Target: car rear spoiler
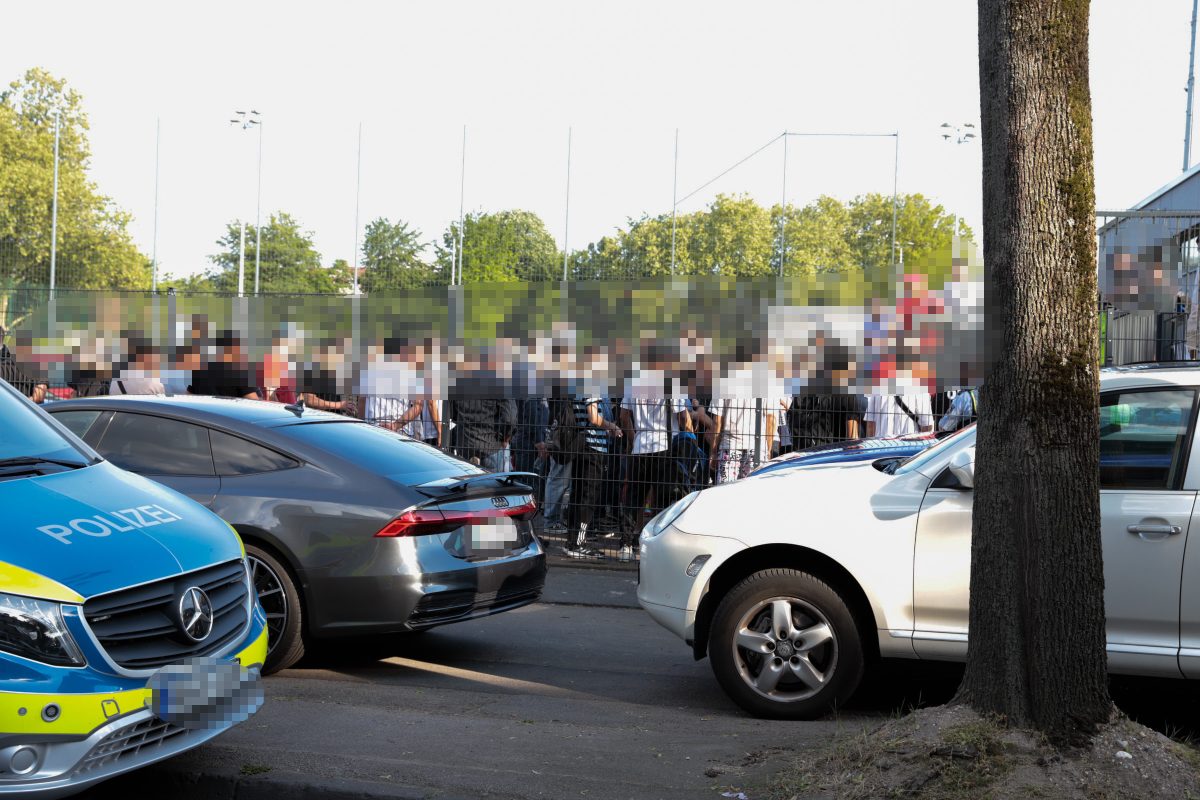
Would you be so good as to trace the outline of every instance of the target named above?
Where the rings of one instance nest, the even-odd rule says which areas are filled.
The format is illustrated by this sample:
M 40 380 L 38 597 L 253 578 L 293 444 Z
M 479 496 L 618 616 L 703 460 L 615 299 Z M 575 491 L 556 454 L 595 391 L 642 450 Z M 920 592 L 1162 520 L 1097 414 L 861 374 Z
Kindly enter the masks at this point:
M 531 479 L 536 480 L 540 477 L 535 473 L 516 471 L 487 473 L 454 478 L 444 478 L 418 485 L 414 487 L 418 492 L 429 497 L 443 498 L 449 495 L 458 493 L 467 494 L 475 494 L 472 489 L 482 489 L 481 494 L 488 494 L 508 490 L 532 492 L 532 487 L 519 481 L 519 479 Z M 488 488 L 494 489 L 487 493 Z M 492 484 L 489 488 L 487 484 Z

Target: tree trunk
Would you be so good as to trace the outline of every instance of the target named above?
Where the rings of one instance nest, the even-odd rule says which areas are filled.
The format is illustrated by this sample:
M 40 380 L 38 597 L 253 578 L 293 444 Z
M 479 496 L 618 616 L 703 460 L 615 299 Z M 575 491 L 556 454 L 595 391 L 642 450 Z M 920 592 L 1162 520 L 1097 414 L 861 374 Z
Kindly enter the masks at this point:
M 1088 69 L 1088 0 L 979 0 L 979 40 L 983 174 L 987 358 L 978 429 L 971 565 L 970 637 L 967 668 L 959 697 L 982 712 L 999 714 L 1012 724 L 1044 731 L 1057 741 L 1079 741 L 1107 719 L 1112 707 L 1107 692 L 1098 477 L 1098 368 L 1095 297 L 1094 185 Z

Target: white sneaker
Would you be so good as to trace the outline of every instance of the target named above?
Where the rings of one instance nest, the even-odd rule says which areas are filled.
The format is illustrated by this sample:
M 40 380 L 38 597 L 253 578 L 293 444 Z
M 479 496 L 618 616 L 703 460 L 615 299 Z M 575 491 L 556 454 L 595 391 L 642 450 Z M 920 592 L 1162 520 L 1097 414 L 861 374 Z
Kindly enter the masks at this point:
M 632 547 L 627 545 L 619 549 L 617 556 L 617 560 L 625 562 L 635 560 L 636 555 Z
M 569 558 L 582 559 L 587 559 L 593 557 L 592 553 L 581 546 L 564 546 L 560 548 L 561 553 Z

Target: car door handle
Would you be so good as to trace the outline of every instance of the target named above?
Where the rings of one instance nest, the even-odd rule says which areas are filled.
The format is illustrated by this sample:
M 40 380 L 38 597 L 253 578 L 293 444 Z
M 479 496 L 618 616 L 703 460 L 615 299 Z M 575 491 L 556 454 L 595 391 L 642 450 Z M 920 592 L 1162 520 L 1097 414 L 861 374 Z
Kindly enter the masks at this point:
M 1141 538 L 1147 540 L 1159 540 L 1174 535 L 1180 534 L 1183 530 L 1180 526 L 1168 524 L 1159 524 L 1139 523 L 1129 525 L 1127 529 L 1129 533 L 1137 535 Z

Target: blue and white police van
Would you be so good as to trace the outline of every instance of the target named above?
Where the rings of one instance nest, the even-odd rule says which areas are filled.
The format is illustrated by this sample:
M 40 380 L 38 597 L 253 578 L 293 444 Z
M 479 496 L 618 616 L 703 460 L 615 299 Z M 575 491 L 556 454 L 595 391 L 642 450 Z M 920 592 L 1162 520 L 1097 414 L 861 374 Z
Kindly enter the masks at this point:
M 62 797 L 100 781 L 193 748 L 252 715 L 263 703 L 259 673 L 267 650 L 266 620 L 252 588 L 243 546 L 233 529 L 204 507 L 174 491 L 111 465 L 4 381 L 0 384 L 0 797 Z

